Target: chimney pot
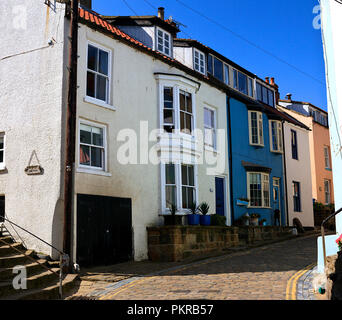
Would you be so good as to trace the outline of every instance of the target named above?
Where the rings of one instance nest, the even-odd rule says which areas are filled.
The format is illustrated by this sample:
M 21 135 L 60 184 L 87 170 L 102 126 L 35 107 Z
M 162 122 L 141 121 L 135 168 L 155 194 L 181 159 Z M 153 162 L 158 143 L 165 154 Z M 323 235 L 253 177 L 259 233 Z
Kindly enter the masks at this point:
M 286 96 L 286 99 L 289 101 L 291 101 L 292 94 L 288 93 Z
M 275 84 L 274 79 L 274 77 L 271 77 L 271 79 L 270 84 L 273 85 Z
M 269 77 L 265 77 L 265 80 L 268 84 L 269 82 Z
M 164 20 L 164 11 L 165 11 L 164 7 L 159 7 L 158 10 L 158 17 L 163 20 Z

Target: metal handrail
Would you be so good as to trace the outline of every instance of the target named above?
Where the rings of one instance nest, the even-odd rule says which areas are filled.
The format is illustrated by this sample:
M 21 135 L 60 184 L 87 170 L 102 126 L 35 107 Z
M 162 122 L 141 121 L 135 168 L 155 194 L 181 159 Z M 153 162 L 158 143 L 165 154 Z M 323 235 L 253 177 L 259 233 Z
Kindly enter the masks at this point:
M 322 221 L 321 226 L 322 245 L 323 249 L 324 261 L 324 269 L 326 266 L 326 254 L 325 239 L 325 235 L 324 224 L 330 220 L 331 218 L 335 217 L 338 213 L 342 212 L 342 208 L 339 209 L 339 210 L 330 215 Z
M 16 231 L 13 227 L 13 225 L 17 227 L 23 231 L 29 234 L 37 239 L 50 247 L 58 252 L 60 257 L 59 265 L 60 267 L 59 275 L 50 268 L 43 266 L 48 269 L 59 277 L 59 293 L 61 300 L 62 298 L 62 291 L 63 271 L 63 267 L 68 263 L 69 257 L 69 256 L 62 251 L 58 249 L 51 244 L 42 239 L 28 230 L 22 227 L 10 220 L 6 218 L 4 217 L 6 216 L 1 216 L 1 219 L 8 222 L 12 227 L 15 231 Z M 24 253 L 22 251 L 21 253 L 25 255 L 26 257 L 31 258 Z M 20 250 L 11 246 L 14 250 L 15 249 L 20 252 L 20 251 Z M 9 233 L 8 229 L 4 226 L 2 227 L 5 227 L 8 233 Z M 41 265 L 39 262 L 37 263 Z

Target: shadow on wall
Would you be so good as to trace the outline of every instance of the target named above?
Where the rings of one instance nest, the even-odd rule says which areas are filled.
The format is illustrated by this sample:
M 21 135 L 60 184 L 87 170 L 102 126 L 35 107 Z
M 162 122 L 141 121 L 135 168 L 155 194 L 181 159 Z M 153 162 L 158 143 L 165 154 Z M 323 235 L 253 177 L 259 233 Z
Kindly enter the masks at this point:
M 60 199 L 56 202 L 54 213 L 52 224 L 52 231 L 51 244 L 62 251 L 63 247 L 63 223 L 64 201 Z M 52 259 L 57 260 L 59 259 L 59 253 L 55 251 L 57 250 L 52 250 L 52 254 L 51 255 Z

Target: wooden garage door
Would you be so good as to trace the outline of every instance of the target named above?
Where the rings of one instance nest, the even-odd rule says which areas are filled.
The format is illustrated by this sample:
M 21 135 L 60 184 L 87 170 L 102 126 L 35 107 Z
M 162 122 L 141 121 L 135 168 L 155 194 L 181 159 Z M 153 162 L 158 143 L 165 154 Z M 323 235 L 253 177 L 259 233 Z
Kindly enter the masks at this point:
M 79 194 L 77 196 L 77 263 L 82 267 L 107 265 L 130 260 L 132 259 L 132 224 L 131 199 Z

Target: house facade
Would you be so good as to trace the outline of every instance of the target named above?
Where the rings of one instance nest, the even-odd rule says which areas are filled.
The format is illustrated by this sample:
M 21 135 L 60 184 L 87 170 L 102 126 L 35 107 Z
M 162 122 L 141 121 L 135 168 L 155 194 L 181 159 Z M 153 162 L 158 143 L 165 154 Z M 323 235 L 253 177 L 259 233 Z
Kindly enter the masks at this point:
M 330 136 L 329 134 L 328 115 L 325 111 L 309 103 L 297 101 L 292 101 L 291 96 L 287 96 L 287 100 L 279 100 L 279 108 L 304 124 L 310 129 L 309 134 L 310 157 L 312 184 L 312 195 L 313 201 L 327 205 L 334 203 L 333 180 L 331 156 Z M 293 144 L 297 144 L 294 136 L 293 138 Z

